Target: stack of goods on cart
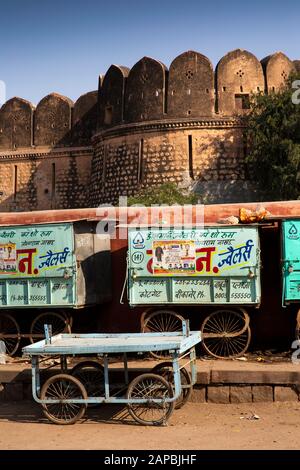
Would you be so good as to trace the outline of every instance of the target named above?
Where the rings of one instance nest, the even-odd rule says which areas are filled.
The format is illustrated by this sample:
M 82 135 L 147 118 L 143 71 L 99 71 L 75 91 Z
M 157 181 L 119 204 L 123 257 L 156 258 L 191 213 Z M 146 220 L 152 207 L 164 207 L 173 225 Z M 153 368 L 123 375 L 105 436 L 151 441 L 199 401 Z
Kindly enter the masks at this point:
M 263 221 L 272 215 L 263 207 L 259 207 L 261 208 L 258 208 L 254 211 L 248 209 L 242 208 L 240 209 L 239 214 L 239 221 L 242 223 L 257 223 Z
M 267 219 L 271 215 L 269 211 L 268 211 L 263 207 L 259 207 L 255 210 L 252 210 L 244 208 L 240 208 L 239 213 L 239 217 L 233 216 L 233 215 L 226 218 L 221 219 L 217 222 L 224 224 L 229 224 L 236 225 L 240 223 L 246 224 L 257 223 L 261 222 Z

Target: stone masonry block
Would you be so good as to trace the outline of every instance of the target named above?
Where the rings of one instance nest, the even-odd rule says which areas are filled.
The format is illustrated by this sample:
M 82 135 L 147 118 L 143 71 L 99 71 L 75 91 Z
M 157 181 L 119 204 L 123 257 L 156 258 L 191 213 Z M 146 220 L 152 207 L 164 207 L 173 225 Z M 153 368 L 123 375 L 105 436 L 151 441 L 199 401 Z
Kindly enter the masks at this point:
M 298 392 L 293 387 L 285 386 L 276 386 L 274 389 L 274 400 L 276 401 L 280 401 L 284 402 L 289 401 L 298 401 Z
M 201 384 L 202 385 L 207 384 L 205 385 L 209 384 L 210 380 L 210 371 L 208 370 L 198 370 L 197 373 L 197 384 Z
M 208 386 L 207 391 L 207 401 L 210 403 L 222 403 L 224 404 L 229 403 L 229 386 Z
M 230 402 L 233 403 L 245 403 L 252 402 L 252 393 L 251 386 L 231 386 L 230 389 Z
M 252 392 L 253 402 L 272 402 L 273 400 L 273 387 L 271 386 L 253 386 L 252 388 Z
M 189 401 L 193 403 L 205 403 L 206 401 L 206 387 L 204 386 L 194 386 L 191 396 Z

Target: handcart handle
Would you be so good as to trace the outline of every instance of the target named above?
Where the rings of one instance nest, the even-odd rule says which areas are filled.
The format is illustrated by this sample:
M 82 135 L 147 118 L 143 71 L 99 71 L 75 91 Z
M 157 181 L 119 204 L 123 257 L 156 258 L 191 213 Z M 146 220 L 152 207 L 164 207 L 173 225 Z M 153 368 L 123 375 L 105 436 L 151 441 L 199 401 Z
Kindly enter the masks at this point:
M 51 344 L 52 336 L 52 325 L 50 325 L 44 324 L 45 340 L 45 344 Z
M 190 335 L 190 331 L 189 320 L 187 319 L 182 321 L 182 330 L 183 336 L 187 336 L 186 337 Z

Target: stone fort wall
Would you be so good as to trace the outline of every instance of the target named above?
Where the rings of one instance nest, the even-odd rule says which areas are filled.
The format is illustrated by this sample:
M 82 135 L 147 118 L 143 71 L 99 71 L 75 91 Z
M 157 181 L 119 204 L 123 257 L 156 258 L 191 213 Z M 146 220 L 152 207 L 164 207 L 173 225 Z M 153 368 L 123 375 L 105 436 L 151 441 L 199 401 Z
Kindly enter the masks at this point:
M 227 54 L 219 61 L 215 70 L 207 57 L 195 51 L 188 51 L 175 58 L 168 69 L 163 63 L 145 56 L 131 68 L 113 65 L 109 68 L 104 77 L 100 76 L 98 91 L 87 92 L 74 103 L 68 98 L 54 92 L 43 98 L 36 107 L 21 98 L 12 98 L 0 108 L 0 211 L 13 211 L 96 206 L 101 203 L 117 202 L 119 195 L 134 195 L 141 187 L 152 186 L 168 181 L 180 183 L 187 177 L 193 182 L 194 188 L 204 202 L 230 202 L 250 200 L 258 197 L 253 184 L 249 182 L 244 163 L 246 149 L 242 116 L 248 112 L 250 96 L 254 93 L 272 93 L 279 89 L 293 70 L 300 70 L 300 61 L 292 61 L 280 51 L 260 61 L 250 52 L 238 49 Z

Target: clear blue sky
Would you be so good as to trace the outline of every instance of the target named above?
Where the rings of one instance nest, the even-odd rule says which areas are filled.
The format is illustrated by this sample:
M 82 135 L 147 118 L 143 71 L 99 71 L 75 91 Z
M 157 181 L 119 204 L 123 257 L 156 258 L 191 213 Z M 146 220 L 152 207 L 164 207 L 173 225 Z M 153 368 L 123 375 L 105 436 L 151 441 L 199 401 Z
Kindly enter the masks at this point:
M 0 80 L 6 81 L 7 97 L 18 96 L 29 100 L 36 104 L 44 96 L 54 90 L 75 100 L 83 93 L 97 88 L 97 76 L 105 72 L 112 63 L 131 66 L 145 55 L 158 59 L 169 66 L 172 59 L 185 50 L 194 49 L 208 56 L 215 65 L 226 52 L 236 48 L 248 49 L 260 59 L 280 49 L 292 59 L 300 59 L 300 0 L 241 0 L 237 1 L 223 0 L 206 1 L 198 0 L 59 0 L 7 0 L 0 3 L 0 36 L 1 40 L 0 55 Z

